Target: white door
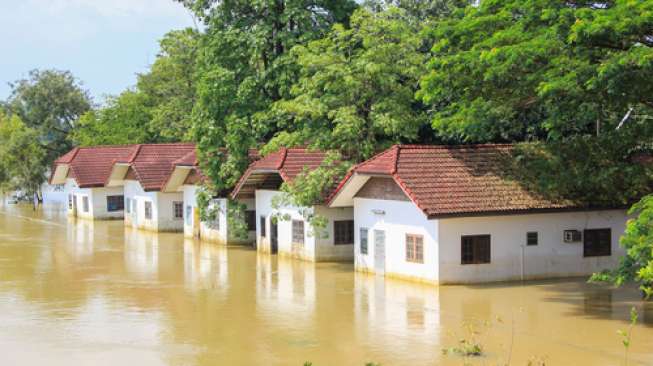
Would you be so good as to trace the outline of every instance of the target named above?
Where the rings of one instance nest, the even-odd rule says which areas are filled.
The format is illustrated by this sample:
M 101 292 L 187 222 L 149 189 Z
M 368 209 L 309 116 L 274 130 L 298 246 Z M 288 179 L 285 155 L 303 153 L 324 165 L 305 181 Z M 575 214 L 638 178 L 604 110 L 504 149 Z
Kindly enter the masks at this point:
M 380 275 L 384 275 L 385 271 L 385 231 L 381 230 L 374 230 L 374 242 L 375 246 L 374 247 L 375 269 L 375 273 Z

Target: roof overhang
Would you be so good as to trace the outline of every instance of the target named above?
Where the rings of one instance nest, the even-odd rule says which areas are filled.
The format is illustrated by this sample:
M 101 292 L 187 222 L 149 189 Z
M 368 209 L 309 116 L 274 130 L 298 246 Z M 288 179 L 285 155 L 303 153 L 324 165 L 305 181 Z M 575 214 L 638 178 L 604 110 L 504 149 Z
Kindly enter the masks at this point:
M 124 179 L 129 169 L 130 165 L 129 163 L 114 163 L 106 183 L 106 187 L 115 187 L 124 185 Z
M 50 181 L 50 184 L 55 185 L 61 184 L 65 184 L 68 174 L 70 168 L 69 164 L 56 164 L 55 169 L 52 173 Z
M 177 192 L 181 191 L 185 181 L 188 176 L 193 169 L 193 166 L 187 166 L 177 165 L 173 170 L 163 188 L 161 192 Z
M 273 169 L 250 169 L 242 176 L 231 195 L 231 199 L 253 198 L 257 189 L 276 189 L 284 180 L 282 175 L 279 170 Z
M 362 174 L 354 172 L 347 178 L 337 190 L 336 194 L 331 198 L 328 204 L 329 207 L 352 207 L 354 197 L 370 178 L 374 177 L 374 175 Z M 385 175 L 382 177 L 390 177 Z

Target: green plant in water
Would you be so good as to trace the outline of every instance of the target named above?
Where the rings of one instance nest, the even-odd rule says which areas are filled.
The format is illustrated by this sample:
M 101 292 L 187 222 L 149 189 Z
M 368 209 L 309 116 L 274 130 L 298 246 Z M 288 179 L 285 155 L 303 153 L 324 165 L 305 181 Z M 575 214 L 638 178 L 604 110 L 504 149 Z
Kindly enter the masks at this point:
M 627 330 L 618 330 L 617 332 L 622 338 L 622 343 L 624 347 L 625 351 L 624 358 L 624 365 L 628 365 L 628 361 L 629 349 L 631 345 L 632 333 L 633 329 L 637 322 L 638 318 L 638 313 L 636 308 L 632 306 L 630 313 L 630 322 L 629 326 Z
M 480 335 L 483 333 L 480 328 L 484 327 L 486 328 L 490 326 L 490 322 L 486 322 L 477 323 L 473 322 L 466 322 L 462 325 L 466 331 L 467 336 L 463 338 L 460 338 L 457 345 L 453 347 L 446 348 L 442 350 L 443 355 L 458 355 L 464 357 L 475 357 L 482 356 L 484 352 L 483 346 L 479 339 Z

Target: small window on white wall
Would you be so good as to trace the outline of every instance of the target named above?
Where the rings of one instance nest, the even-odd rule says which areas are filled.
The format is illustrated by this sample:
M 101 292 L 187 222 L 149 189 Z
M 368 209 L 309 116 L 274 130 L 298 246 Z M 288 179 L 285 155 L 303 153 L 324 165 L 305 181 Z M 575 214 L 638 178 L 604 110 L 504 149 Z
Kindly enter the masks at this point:
M 192 210 L 193 210 L 192 206 L 188 205 L 186 206 L 185 221 L 187 226 L 191 226 L 192 224 Z
M 176 219 L 183 219 L 183 202 L 173 202 L 173 217 Z
M 131 199 L 129 198 L 125 198 L 125 209 L 126 213 L 131 213 Z
M 144 203 L 144 213 L 145 219 L 149 219 L 148 220 L 152 219 L 152 202 L 148 201 L 147 201 L 145 202 Z
M 360 228 L 360 254 L 367 255 L 368 253 L 368 240 L 369 232 L 367 228 Z
M 89 200 L 88 196 L 83 196 L 82 200 L 83 212 L 88 213 L 89 211 Z

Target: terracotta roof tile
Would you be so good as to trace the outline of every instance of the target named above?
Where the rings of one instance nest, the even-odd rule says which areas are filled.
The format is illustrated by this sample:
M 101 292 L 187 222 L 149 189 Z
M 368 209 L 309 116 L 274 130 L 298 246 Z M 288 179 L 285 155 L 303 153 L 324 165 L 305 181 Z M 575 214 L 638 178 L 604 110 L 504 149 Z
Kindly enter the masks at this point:
M 121 146 L 106 146 L 84 147 L 75 148 L 59 158 L 55 162 L 55 169 L 57 164 L 66 164 L 70 166 L 69 176 L 75 179 L 78 185 L 83 188 L 92 187 L 100 187 L 104 186 L 111 172 L 113 164 L 116 160 L 123 159 L 130 156 L 136 147 L 133 145 L 125 145 Z
M 395 146 L 354 167 L 352 173 L 391 175 L 418 207 L 429 217 L 440 217 L 452 215 L 495 213 L 544 209 L 559 209 L 575 207 L 571 202 L 553 202 L 525 189 L 520 185 L 506 176 L 504 164 L 512 157 L 513 146 L 508 144 L 498 145 L 438 146 L 403 145 Z M 339 185 L 338 190 L 344 186 L 344 181 Z M 331 200 L 336 195 L 332 193 Z
M 188 157 L 195 149 L 195 144 L 191 143 L 167 143 L 163 144 L 146 144 L 138 145 L 137 151 L 130 156 L 128 162 L 134 171 L 143 189 L 147 191 L 157 191 L 162 189 L 174 169 L 174 163 L 179 160 Z

